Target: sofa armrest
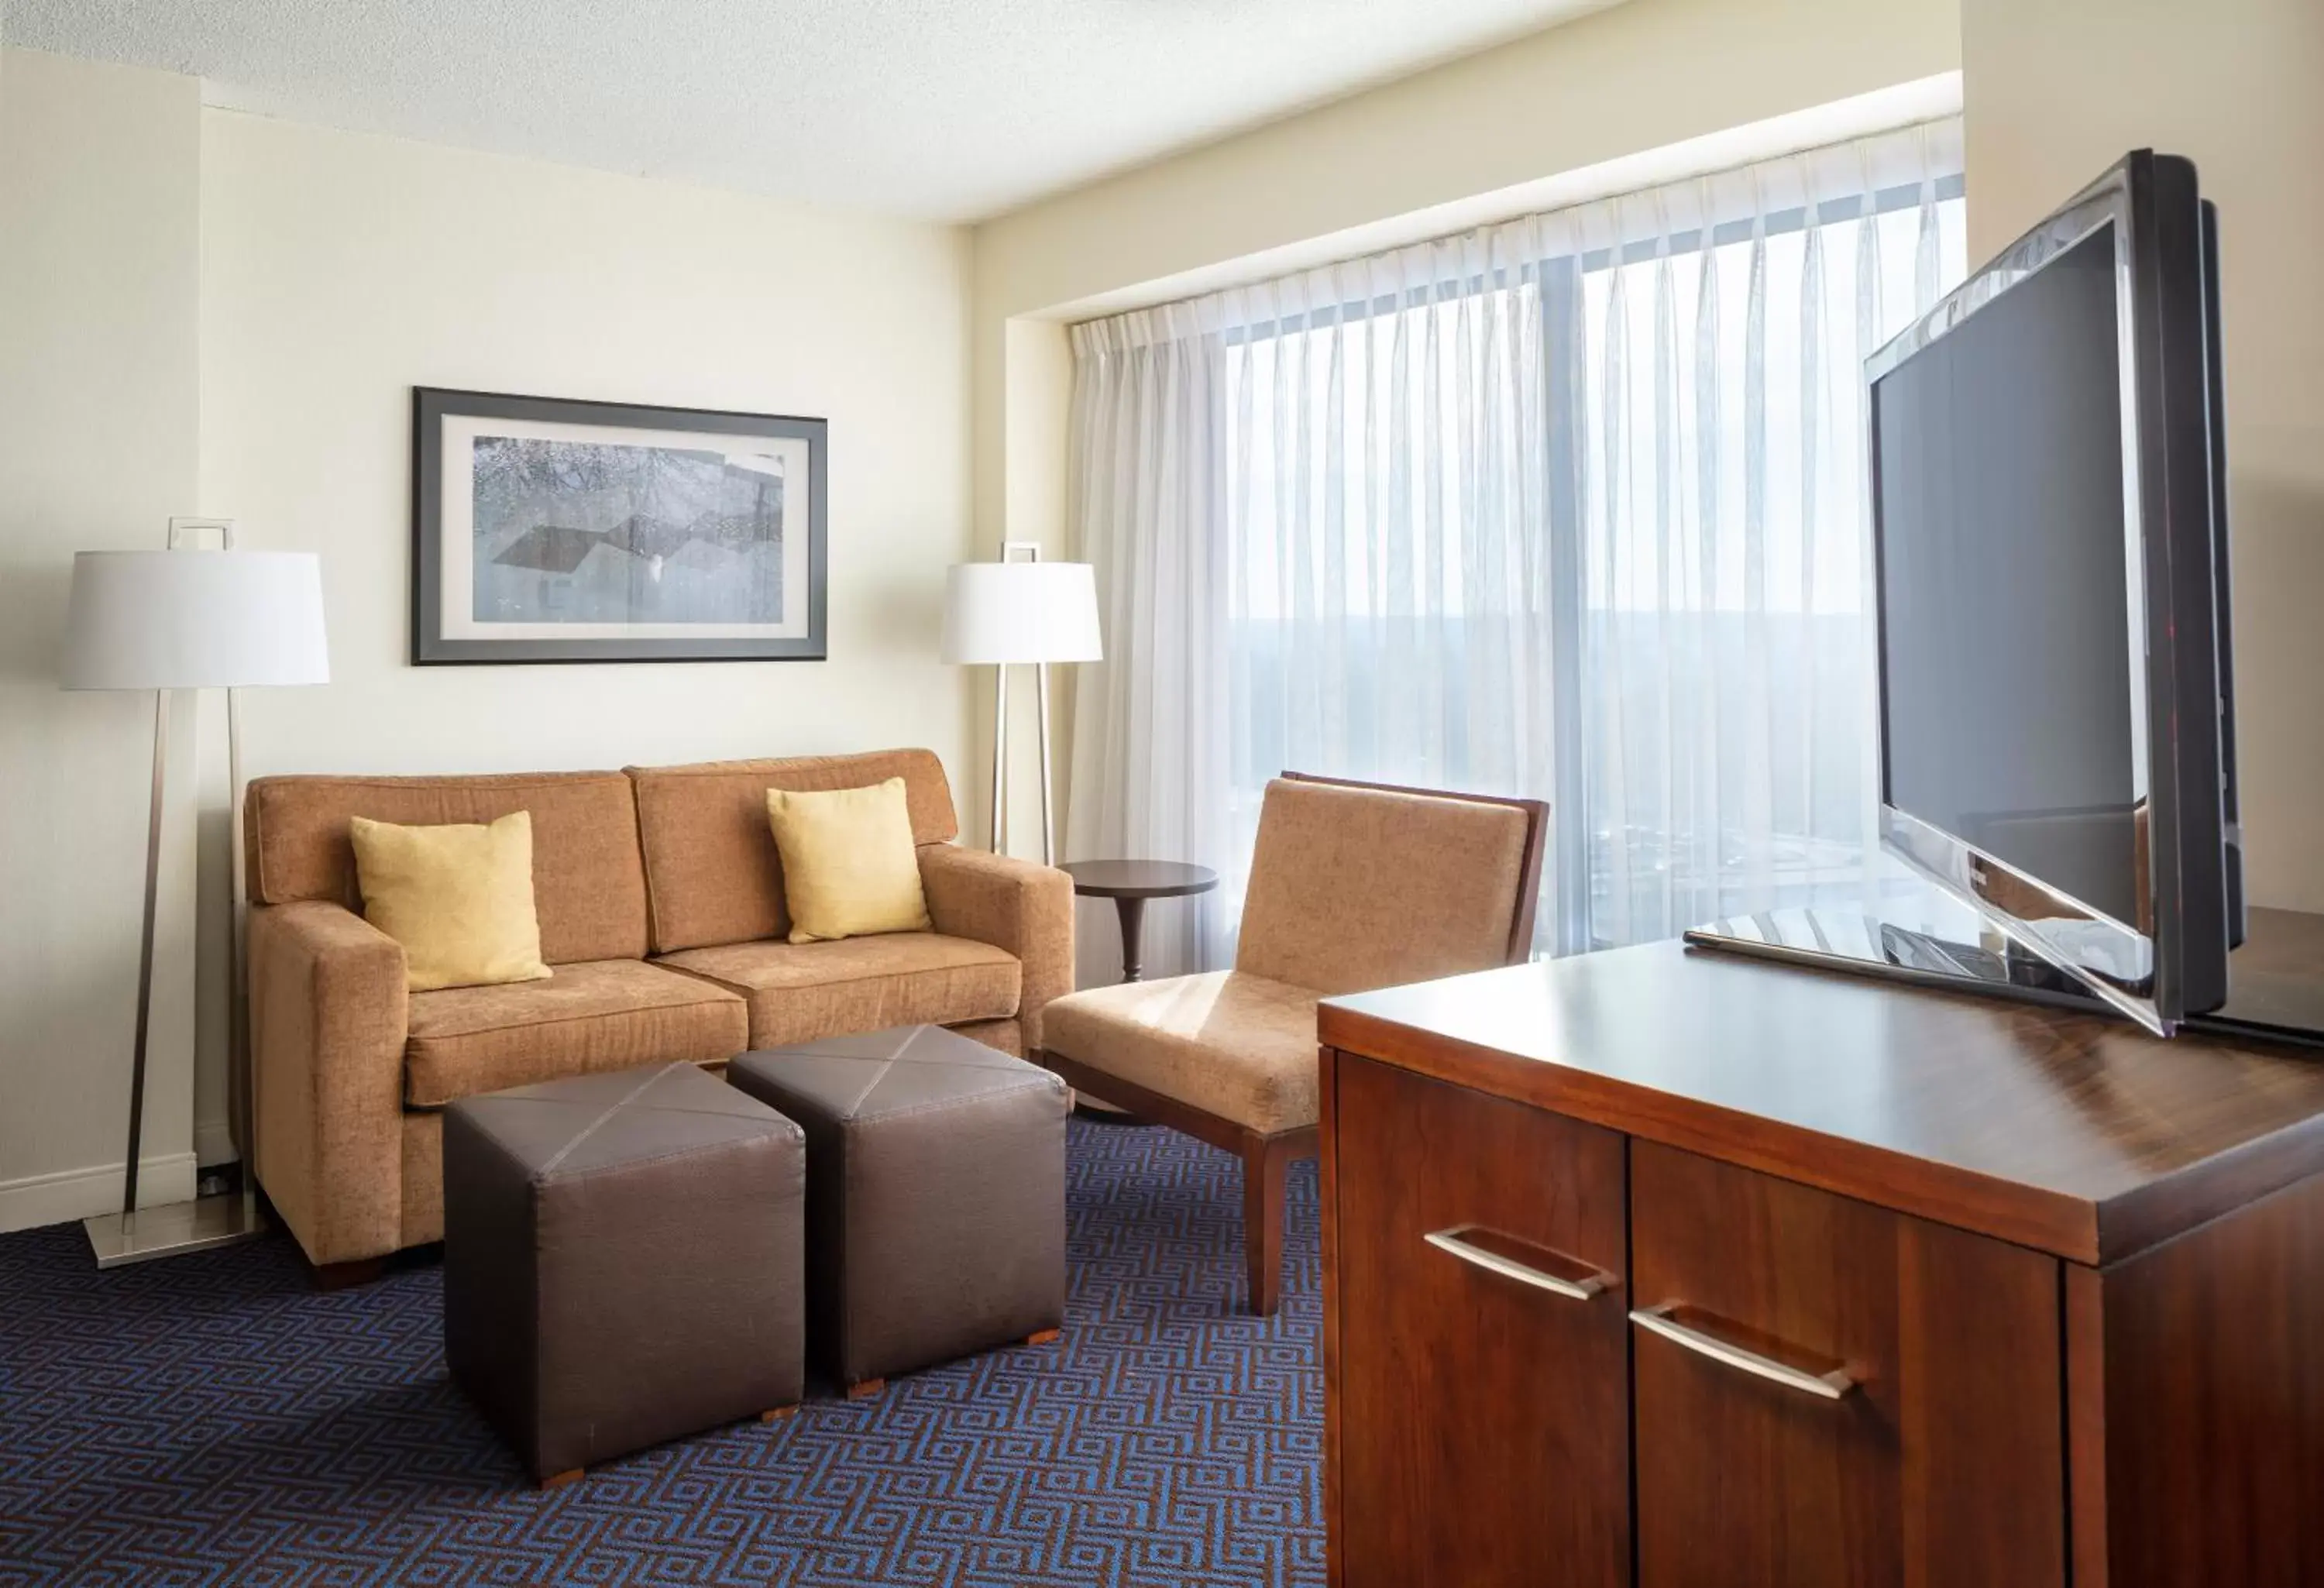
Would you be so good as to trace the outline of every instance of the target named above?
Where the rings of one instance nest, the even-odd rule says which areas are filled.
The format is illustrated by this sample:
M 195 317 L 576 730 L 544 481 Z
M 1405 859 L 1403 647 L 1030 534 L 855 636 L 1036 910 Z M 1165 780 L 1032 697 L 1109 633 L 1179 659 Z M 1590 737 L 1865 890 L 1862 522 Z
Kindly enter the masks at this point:
M 991 944 L 1018 956 L 1023 969 L 1019 1018 L 1028 1055 L 1040 1043 L 1040 1012 L 1049 1002 L 1074 990 L 1074 895 L 1071 877 L 1056 868 L 947 844 L 922 845 L 918 851 L 923 886 L 933 924 L 939 933 Z
M 327 901 L 250 908 L 247 932 L 253 1099 L 256 1177 L 312 1262 L 320 1265 L 384 1256 L 401 1246 L 403 1057 L 408 1013 L 406 957 L 401 946 L 350 910 Z

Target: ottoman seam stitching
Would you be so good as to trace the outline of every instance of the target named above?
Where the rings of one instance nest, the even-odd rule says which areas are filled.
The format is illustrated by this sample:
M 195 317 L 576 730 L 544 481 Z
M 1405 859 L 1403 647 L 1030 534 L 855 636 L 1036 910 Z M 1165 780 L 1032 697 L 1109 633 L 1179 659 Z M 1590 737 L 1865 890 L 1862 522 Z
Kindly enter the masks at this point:
M 905 1108 L 895 1109 L 871 1115 L 854 1115 L 840 1116 L 843 1121 L 866 1127 L 889 1121 L 970 1105 L 989 1099 L 1032 1090 L 1038 1083 L 1025 1080 L 1008 1086 L 958 1097 L 936 1100 Z M 1063 1089 L 1061 1085 L 1040 1088 L 1053 1094 Z
M 547 1178 L 571 1152 L 677 1067 L 678 1064 L 666 1064 L 641 1080 L 619 1099 L 603 1109 L 590 1122 L 561 1146 L 535 1172 L 535 1178 Z
M 787 1136 L 771 1131 L 757 1136 L 733 1138 L 713 1142 L 697 1143 L 647 1156 L 626 1157 L 594 1168 L 560 1172 L 553 1168 L 533 1170 L 529 1182 L 537 1186 L 557 1181 L 577 1180 L 598 1175 L 734 1148 L 760 1140 L 777 1140 L 797 1146 L 804 1138 L 803 1129 L 798 1134 Z

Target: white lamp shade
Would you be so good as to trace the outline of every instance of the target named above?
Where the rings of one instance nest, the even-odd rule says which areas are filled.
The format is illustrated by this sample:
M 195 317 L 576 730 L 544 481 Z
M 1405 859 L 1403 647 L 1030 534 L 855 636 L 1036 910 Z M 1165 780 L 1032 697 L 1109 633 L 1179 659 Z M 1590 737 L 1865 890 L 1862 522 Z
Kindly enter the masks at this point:
M 1089 661 L 1102 659 L 1093 570 L 1085 563 L 1018 561 L 957 564 L 949 569 L 942 650 L 943 660 L 962 664 Z
M 311 553 L 240 551 L 80 551 L 75 559 L 60 680 L 67 689 L 143 689 L 316 684 L 328 682 L 328 671 L 318 558 Z

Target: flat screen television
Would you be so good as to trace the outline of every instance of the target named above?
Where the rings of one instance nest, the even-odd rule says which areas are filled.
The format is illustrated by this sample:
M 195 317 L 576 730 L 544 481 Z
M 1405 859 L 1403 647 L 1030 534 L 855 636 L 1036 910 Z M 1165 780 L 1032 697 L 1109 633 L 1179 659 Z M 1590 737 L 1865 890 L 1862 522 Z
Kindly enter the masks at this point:
M 2188 160 L 2142 150 L 2131 154 L 2004 252 L 1868 362 L 1880 744 L 1880 829 L 1883 847 L 2109 1004 L 2163 1034 L 2226 1001 L 2228 950 L 2240 937 L 2216 273 L 2216 221 Z

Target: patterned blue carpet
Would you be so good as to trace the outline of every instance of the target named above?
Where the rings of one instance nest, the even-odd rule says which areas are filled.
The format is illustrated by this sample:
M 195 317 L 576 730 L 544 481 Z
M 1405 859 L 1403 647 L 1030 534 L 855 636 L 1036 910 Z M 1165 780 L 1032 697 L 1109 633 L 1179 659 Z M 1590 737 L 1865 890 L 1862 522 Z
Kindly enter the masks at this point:
M 849 1404 L 820 1390 L 788 1424 L 732 1427 L 595 1469 L 581 1485 L 538 1493 L 446 1377 L 439 1343 L 440 1269 L 422 1265 L 355 1291 L 313 1293 L 284 1239 L 99 1275 L 75 1224 L 0 1237 L 0 1583 L 1149 1584 L 1187 1588 L 1322 1583 L 1317 1207 L 1313 1164 L 1293 1169 L 1285 1307 L 1264 1323 L 1240 1314 L 1240 1178 L 1231 1159 L 1174 1133 L 1074 1122 L 1070 1146 L 1071 1300 L 1062 1344 L 1011 1350 L 894 1381 L 881 1399 Z

